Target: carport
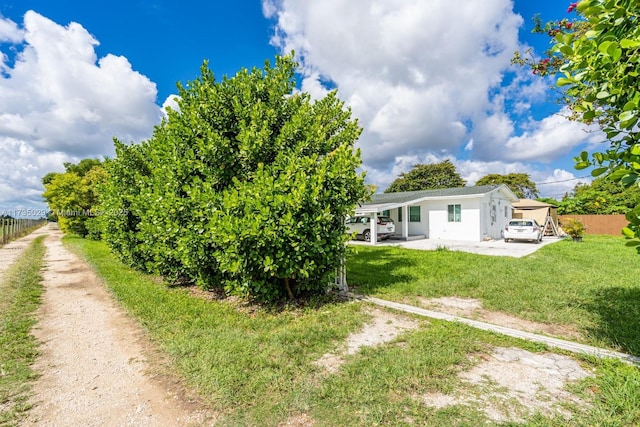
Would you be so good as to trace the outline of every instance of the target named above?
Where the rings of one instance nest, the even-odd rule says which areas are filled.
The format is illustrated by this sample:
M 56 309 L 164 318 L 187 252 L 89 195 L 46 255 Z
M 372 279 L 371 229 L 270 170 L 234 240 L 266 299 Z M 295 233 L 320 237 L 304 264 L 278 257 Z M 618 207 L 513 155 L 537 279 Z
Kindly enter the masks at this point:
M 408 218 L 408 208 L 411 203 L 407 202 L 403 203 L 387 203 L 369 204 L 359 207 L 355 210 L 355 214 L 369 216 L 372 224 L 377 224 L 377 220 L 378 214 L 390 209 L 402 208 L 402 211 L 404 218 Z M 404 240 L 408 240 L 409 230 L 409 221 L 402 221 L 402 236 Z M 371 227 L 371 244 L 377 244 L 377 226 Z

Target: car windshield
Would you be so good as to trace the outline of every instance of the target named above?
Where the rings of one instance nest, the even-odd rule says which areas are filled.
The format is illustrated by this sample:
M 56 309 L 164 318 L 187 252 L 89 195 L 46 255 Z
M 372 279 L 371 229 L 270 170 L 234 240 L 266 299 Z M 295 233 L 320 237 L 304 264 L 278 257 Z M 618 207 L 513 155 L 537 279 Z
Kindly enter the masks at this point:
M 379 218 L 379 221 L 384 222 L 392 222 L 392 219 L 389 217 L 385 216 L 381 216 L 377 218 Z
M 532 221 L 510 221 L 509 225 L 512 226 L 533 226 L 533 225 Z

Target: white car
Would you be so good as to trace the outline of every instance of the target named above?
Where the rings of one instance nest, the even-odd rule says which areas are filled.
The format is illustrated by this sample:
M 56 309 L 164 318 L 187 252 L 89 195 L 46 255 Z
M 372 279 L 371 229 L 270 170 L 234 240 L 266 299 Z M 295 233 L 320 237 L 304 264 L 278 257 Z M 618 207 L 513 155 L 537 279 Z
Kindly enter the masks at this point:
M 358 238 L 361 237 L 366 241 L 371 241 L 371 226 L 370 224 L 371 218 L 367 216 L 355 216 L 348 219 L 345 224 L 346 229 L 345 232 L 351 234 L 355 232 Z M 386 216 L 379 216 L 377 219 L 377 226 L 376 230 L 378 239 L 383 240 L 390 238 L 391 236 L 395 234 L 395 225 L 392 219 Z
M 517 240 L 523 240 L 532 241 L 537 243 L 542 240 L 543 232 L 542 227 L 537 223 L 535 219 L 512 219 L 505 227 L 503 234 L 504 240 L 506 242 Z

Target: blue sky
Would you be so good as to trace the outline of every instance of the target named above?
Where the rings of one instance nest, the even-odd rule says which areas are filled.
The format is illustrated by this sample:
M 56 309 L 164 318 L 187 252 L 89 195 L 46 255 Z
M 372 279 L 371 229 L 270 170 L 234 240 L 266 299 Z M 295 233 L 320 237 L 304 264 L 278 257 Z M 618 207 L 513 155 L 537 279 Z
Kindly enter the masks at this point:
M 40 177 L 51 171 L 63 171 L 63 162 L 112 155 L 112 136 L 131 142 L 146 139 L 162 116 L 162 106 L 176 93 L 175 84 L 196 78 L 204 58 L 218 78 L 272 60 L 276 54 L 294 49 L 301 57 L 300 87 L 317 98 L 326 94 L 326 81 L 332 81 L 365 130 L 359 141 L 368 181 L 383 190 L 399 173 L 407 171 L 416 163 L 431 163 L 450 158 L 470 185 L 488 173 L 528 172 L 543 195 L 559 198 L 587 173 L 574 171 L 572 157 L 584 149 L 592 149 L 601 136 L 563 118 L 561 107 L 552 101 L 551 81 L 532 76 L 530 71 L 508 65 L 514 50 L 532 46 L 539 55 L 547 48 L 547 38 L 530 34 L 533 14 L 540 13 L 543 19 L 572 18 L 566 12 L 569 2 L 554 0 L 461 0 L 454 3 L 447 0 L 324 0 L 320 3 L 298 0 L 182 1 L 114 0 L 110 2 L 75 1 L 4 0 L 0 10 L 0 209 L 42 208 Z

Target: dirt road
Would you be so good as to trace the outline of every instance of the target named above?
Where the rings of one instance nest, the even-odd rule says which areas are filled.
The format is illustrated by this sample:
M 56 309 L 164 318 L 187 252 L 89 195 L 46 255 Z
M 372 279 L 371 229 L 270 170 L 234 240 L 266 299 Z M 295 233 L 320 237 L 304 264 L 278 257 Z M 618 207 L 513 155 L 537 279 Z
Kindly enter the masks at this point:
M 159 375 L 149 362 L 153 348 L 140 328 L 116 305 L 97 277 L 84 262 L 62 246 L 61 231 L 44 227 L 35 235 L 47 234 L 43 283 L 45 290 L 43 301 L 38 313 L 39 321 L 33 333 L 41 342 L 41 353 L 34 368 L 42 375 L 34 386 L 33 408 L 25 425 L 53 426 L 178 426 L 210 424 L 211 420 L 204 411 L 182 394 L 178 386 L 168 387 L 167 376 Z

